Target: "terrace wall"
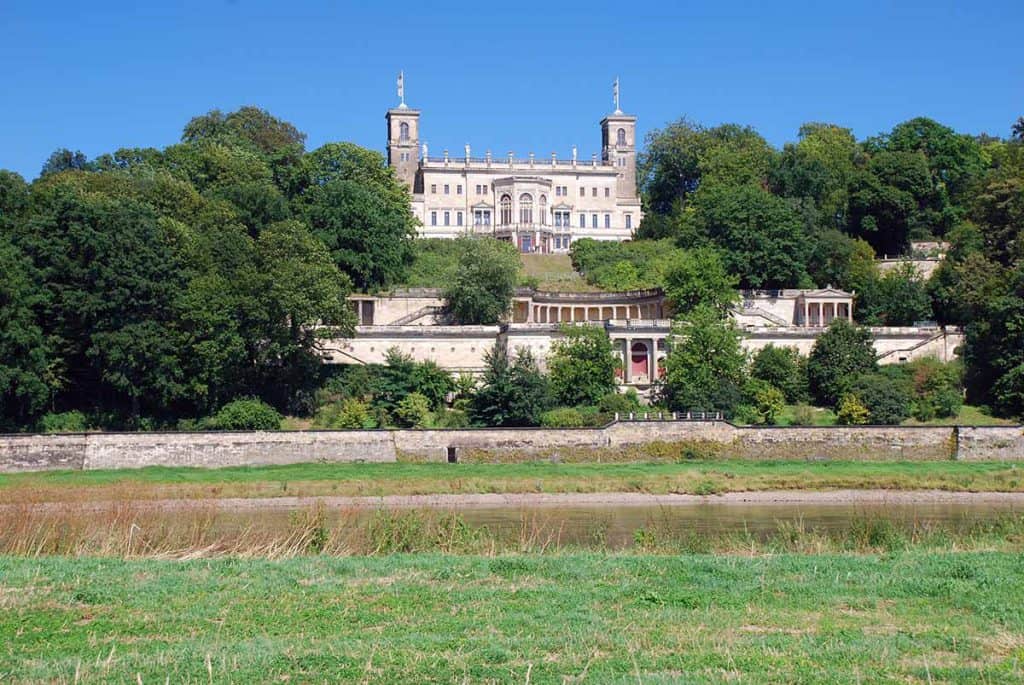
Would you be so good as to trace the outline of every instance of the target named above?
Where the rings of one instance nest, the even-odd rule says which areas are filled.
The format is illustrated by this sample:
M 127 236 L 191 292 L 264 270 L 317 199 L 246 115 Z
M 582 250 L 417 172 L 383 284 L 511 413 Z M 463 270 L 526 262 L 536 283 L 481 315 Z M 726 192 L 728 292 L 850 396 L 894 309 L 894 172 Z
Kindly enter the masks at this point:
M 400 457 L 445 462 L 452 447 L 458 457 L 471 454 L 513 456 L 517 460 L 556 460 L 571 451 L 577 461 L 586 460 L 591 449 L 595 460 L 623 454 L 622 448 L 655 443 L 712 446 L 714 454 L 724 457 L 774 459 L 818 459 L 929 460 L 957 458 L 967 460 L 1024 460 L 1024 426 L 963 427 L 898 427 L 876 426 L 801 427 L 738 427 L 723 421 L 626 421 L 589 429 L 504 429 L 163 433 L 104 433 L 53 435 L 0 435 L 0 471 L 112 469 L 151 466 L 185 466 L 212 467 L 320 462 L 391 462 Z

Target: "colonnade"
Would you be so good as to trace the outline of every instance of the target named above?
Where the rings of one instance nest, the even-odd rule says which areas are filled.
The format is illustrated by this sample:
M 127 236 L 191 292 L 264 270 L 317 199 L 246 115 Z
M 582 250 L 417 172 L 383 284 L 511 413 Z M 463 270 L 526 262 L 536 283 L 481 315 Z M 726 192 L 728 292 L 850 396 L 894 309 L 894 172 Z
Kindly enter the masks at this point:
M 803 326 L 808 327 L 826 327 L 836 318 L 844 318 L 851 322 L 853 321 L 851 308 L 849 302 L 819 301 L 809 301 L 805 299 L 803 303 Z
M 530 315 L 529 323 L 594 322 L 606 321 L 614 319 L 625 320 L 633 320 L 656 319 L 660 317 L 660 306 L 656 303 L 647 303 L 632 305 L 589 305 L 545 304 L 533 304 L 529 311 Z

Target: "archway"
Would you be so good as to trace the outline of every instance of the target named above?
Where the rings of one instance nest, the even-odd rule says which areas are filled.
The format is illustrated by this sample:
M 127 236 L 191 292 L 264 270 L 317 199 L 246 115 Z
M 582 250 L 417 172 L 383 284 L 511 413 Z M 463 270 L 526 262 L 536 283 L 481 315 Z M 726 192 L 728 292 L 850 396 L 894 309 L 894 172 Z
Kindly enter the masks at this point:
M 633 378 L 640 376 L 649 376 L 649 352 L 648 347 L 645 343 L 639 342 L 634 342 L 631 348 L 630 371 Z

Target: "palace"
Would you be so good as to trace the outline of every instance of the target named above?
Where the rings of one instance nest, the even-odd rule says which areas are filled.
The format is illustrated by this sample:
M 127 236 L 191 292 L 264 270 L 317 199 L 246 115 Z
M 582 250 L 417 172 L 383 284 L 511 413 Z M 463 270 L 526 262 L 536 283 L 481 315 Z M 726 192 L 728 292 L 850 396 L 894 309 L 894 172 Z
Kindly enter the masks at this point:
M 498 156 L 487 150 L 483 156 L 473 157 L 470 144 L 454 155 L 445 148 L 440 156 L 430 156 L 427 144 L 421 142 L 420 110 L 409 108 L 404 101 L 404 76 L 399 76 L 399 105 L 387 111 L 387 162 L 412 194 L 412 211 L 421 224 L 420 237 L 452 238 L 467 234 L 487 235 L 515 244 L 522 253 L 565 253 L 577 238 L 623 241 L 631 238 L 642 217 L 636 181 L 636 117 L 622 112 L 618 106 L 618 80 L 615 84 L 615 110 L 601 120 L 602 151 L 600 159 L 578 160 L 575 146 L 569 159 L 559 159 L 557 155 L 517 157 L 513 152 Z
M 387 111 L 387 161 L 412 194 L 412 210 L 421 223 L 420 236 L 446 238 L 482 234 L 513 243 L 522 253 L 565 253 L 577 238 L 628 241 L 642 218 L 636 183 L 636 118 L 618 110 L 618 81 L 615 85 L 615 111 L 601 120 L 602 159 L 578 160 L 574 151 L 570 160 L 528 158 L 494 157 L 489 150 L 482 158 L 473 158 L 468 144 L 462 156 L 429 156 L 426 144 L 420 143 L 420 112 L 405 105 L 403 77 L 399 76 L 400 105 Z M 526 288 L 516 290 L 508 315 L 499 326 L 453 325 L 448 317 L 441 288 L 417 288 L 377 294 L 355 294 L 348 299 L 359 321 L 354 338 L 329 340 L 324 350 L 330 364 L 381 364 L 391 348 L 421 360 L 431 360 L 453 373 L 481 374 L 485 366 L 485 353 L 497 345 L 508 350 L 529 349 L 543 367 L 554 342 L 561 337 L 565 323 L 584 323 L 604 328 L 621 363 L 618 383 L 648 397 L 661 378 L 672 335 L 671 307 L 661 290 L 618 292 L 550 292 Z M 837 318 L 853 321 L 854 293 L 830 288 L 745 291 L 729 314 L 741 332 L 743 347 L 751 353 L 769 345 L 793 348 L 807 356 L 819 335 Z M 900 363 L 927 356 L 951 361 L 963 339 L 962 331 L 924 322 L 913 327 L 876 327 L 870 329 L 879 363 Z

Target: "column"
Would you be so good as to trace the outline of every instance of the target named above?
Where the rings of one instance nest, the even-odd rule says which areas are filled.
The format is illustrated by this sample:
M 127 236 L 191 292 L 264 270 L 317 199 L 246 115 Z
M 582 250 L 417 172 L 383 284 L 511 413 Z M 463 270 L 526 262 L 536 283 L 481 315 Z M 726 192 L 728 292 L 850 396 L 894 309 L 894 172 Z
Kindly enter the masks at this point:
M 810 324 L 809 315 L 809 305 L 805 297 L 804 301 L 803 316 L 803 326 L 807 328 Z
M 624 367 L 624 380 L 626 384 L 630 384 L 632 379 L 631 371 L 632 339 L 627 336 L 624 340 L 625 344 Z
M 653 383 L 656 377 L 656 371 L 655 367 L 656 363 L 656 343 L 653 337 L 651 339 L 648 348 L 648 382 Z

